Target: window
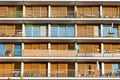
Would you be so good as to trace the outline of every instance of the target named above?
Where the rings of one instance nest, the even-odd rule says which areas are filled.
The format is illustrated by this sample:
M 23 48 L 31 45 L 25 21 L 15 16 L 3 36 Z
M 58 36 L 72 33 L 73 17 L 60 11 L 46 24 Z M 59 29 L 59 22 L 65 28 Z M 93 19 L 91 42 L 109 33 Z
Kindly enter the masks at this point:
M 118 63 L 114 63 L 113 66 L 113 70 L 115 74 L 119 69 Z
M 21 44 L 14 44 L 14 56 L 21 56 Z
M 0 56 L 1 56 L 5 55 L 5 44 L 0 44 Z
M 114 26 L 112 29 L 111 25 L 105 25 L 103 29 L 103 36 L 105 36 L 105 37 L 109 36 L 110 33 L 114 34 L 113 35 L 113 37 L 118 37 L 118 30 L 117 26 Z M 111 31 L 110 32 L 110 30 L 111 30 Z
M 70 25 L 66 26 L 68 25 L 53 25 L 51 28 L 51 35 L 52 37 L 56 36 L 63 37 L 68 36 L 69 37 L 73 37 L 75 34 L 74 35 L 75 31 L 74 26 Z
M 46 36 L 47 34 L 47 27 L 46 26 L 38 25 L 26 25 L 25 30 L 25 36 L 29 36 L 28 37 L 32 36 L 37 37 L 42 36 Z

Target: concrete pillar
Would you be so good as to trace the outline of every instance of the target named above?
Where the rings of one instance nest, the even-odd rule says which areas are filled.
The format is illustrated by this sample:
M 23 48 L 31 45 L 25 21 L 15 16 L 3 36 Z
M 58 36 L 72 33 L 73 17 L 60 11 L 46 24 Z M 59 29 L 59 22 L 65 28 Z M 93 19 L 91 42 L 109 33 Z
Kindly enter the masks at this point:
M 77 5 L 74 5 L 74 17 L 77 17 Z
M 101 63 L 101 68 L 102 72 L 101 72 L 103 76 L 104 74 L 104 62 Z
M 50 62 L 48 62 L 48 77 L 50 77 Z
M 51 5 L 48 5 L 48 16 L 50 19 L 51 15 Z
M 103 36 L 103 24 L 101 24 L 100 27 L 100 34 L 102 38 Z
M 22 36 L 25 36 L 25 24 L 23 22 L 22 27 Z
M 74 30 L 75 34 L 75 37 L 77 37 L 77 24 L 75 24 L 75 32 Z
M 51 37 L 51 24 L 48 24 L 48 37 Z
M 23 17 L 25 17 L 25 5 L 23 3 Z
M 78 75 L 78 64 L 79 63 L 75 62 L 75 77 L 79 76 Z
M 104 54 L 104 45 L 105 44 L 101 43 L 101 54 Z
M 105 16 L 103 14 L 103 6 L 101 4 L 100 9 L 100 17 L 101 17 Z
M 97 60 L 96 64 L 96 68 L 99 72 L 100 67 L 99 66 L 99 61 Z
M 25 76 L 24 75 L 24 62 L 22 60 L 21 65 L 21 77 Z

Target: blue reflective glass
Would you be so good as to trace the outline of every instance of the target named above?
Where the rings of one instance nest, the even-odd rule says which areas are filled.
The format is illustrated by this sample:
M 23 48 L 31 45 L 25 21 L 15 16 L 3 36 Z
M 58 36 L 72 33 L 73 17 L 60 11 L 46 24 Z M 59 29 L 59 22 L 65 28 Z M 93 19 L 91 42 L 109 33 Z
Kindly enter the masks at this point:
M 25 36 L 32 36 L 32 26 L 26 26 L 25 29 Z
M 66 26 L 60 26 L 59 29 L 59 36 L 63 37 L 66 36 Z
M 68 26 L 67 29 L 67 36 L 71 36 L 70 37 L 75 35 L 74 32 L 75 34 L 74 30 L 75 31 L 74 27 L 70 26 Z
M 33 36 L 37 36 L 35 37 L 40 36 L 40 27 L 38 26 L 34 26 L 33 29 Z
M 110 28 L 111 27 L 107 26 L 103 28 L 103 36 L 107 36 L 109 32 Z
M 114 65 L 113 63 L 113 68 L 114 72 L 117 72 L 119 69 L 118 64 L 116 62 Z
M 114 37 L 118 37 L 118 28 L 116 27 L 113 28 Z
M 5 55 L 5 44 L 0 44 L 0 56 Z
M 21 56 L 21 44 L 14 44 L 14 56 Z
M 56 26 L 52 26 L 51 29 L 51 36 L 54 37 L 54 36 L 58 36 L 58 27 Z

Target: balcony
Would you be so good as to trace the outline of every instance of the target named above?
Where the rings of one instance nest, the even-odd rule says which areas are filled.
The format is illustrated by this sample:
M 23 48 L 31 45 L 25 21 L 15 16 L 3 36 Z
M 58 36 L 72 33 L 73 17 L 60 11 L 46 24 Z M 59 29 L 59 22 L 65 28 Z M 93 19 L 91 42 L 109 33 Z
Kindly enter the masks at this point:
M 76 50 L 23 50 L 22 56 L 25 57 L 75 57 L 77 52 Z
M 1 13 L 0 14 L 0 18 L 22 18 L 22 16 L 23 12 L 21 11 L 0 11 Z
M 0 37 L 22 37 L 22 30 L 0 30 Z

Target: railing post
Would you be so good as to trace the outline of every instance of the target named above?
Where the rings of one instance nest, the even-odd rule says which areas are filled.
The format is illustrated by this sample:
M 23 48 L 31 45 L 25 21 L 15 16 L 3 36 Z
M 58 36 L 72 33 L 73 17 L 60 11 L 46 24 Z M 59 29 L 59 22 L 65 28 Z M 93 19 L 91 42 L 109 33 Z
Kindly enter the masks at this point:
M 77 17 L 77 5 L 74 5 L 74 17 Z
M 21 65 L 21 75 L 19 76 L 23 77 L 24 75 L 24 62 L 22 60 Z
M 50 62 L 48 62 L 48 77 L 50 77 L 50 73 L 51 74 L 50 72 L 50 67 L 51 69 L 50 64 Z
M 75 24 L 75 32 L 74 30 L 75 34 L 75 37 L 77 37 L 77 24 Z
M 104 54 L 104 45 L 105 44 L 101 43 L 101 54 Z
M 25 5 L 23 3 L 23 17 L 25 17 L 25 12 L 26 14 L 25 9 Z

